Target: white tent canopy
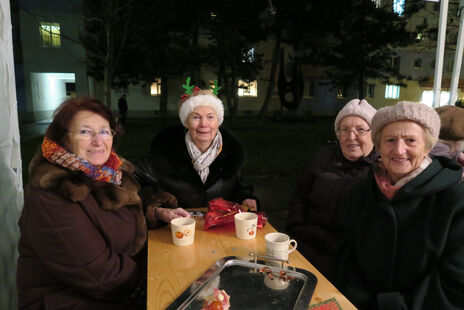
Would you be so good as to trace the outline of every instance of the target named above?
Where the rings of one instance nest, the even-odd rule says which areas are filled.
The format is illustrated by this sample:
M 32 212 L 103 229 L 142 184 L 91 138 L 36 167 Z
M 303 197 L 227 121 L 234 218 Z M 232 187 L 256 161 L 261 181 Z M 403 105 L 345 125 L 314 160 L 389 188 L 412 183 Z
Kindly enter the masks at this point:
M 17 249 L 19 234 L 17 223 L 23 204 L 22 172 L 16 96 L 13 54 L 12 31 L 9 0 L 0 0 L 0 117 L 0 278 L 1 282 L 0 289 L 0 309 L 10 310 L 17 309 L 16 279 Z

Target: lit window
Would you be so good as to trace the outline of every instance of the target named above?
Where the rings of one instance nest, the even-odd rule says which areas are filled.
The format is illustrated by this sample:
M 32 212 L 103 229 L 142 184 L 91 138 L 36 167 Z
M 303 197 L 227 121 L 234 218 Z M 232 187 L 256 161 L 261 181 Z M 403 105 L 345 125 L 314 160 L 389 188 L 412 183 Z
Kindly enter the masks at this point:
M 404 10 L 405 0 L 393 0 L 393 11 L 397 14 L 401 16 L 404 12 Z
M 396 99 L 400 98 L 399 97 L 400 91 L 400 86 L 396 85 L 386 85 L 385 98 Z
M 372 0 L 372 1 L 375 5 L 376 8 L 379 8 L 381 4 L 381 0 Z
M 60 47 L 61 45 L 60 30 L 60 24 L 58 23 L 49 23 L 41 22 L 39 28 L 41 40 L 41 46 L 46 47 Z
M 150 91 L 150 95 L 153 96 L 157 96 L 161 95 L 161 78 L 156 78 L 152 84 L 151 83 Z
M 306 98 L 310 98 L 314 97 L 314 93 L 315 83 L 312 81 L 306 80 L 304 83 L 304 97 Z
M 251 63 L 255 60 L 255 50 L 254 48 L 250 48 L 247 52 L 245 52 L 243 57 L 242 62 L 246 62 Z
M 432 107 L 433 102 L 434 98 L 434 93 L 432 90 L 428 90 L 422 92 L 421 102 L 431 107 Z M 440 106 L 441 104 L 445 104 L 449 102 L 450 96 L 450 92 L 448 91 L 441 91 L 440 94 L 440 102 L 439 104 L 435 104 L 435 106 Z
M 252 81 L 248 82 L 241 80 L 239 80 L 238 83 L 238 95 L 240 96 L 244 96 L 257 97 L 257 80 Z
M 422 40 L 423 38 L 423 33 L 422 32 L 418 32 L 416 38 L 418 41 Z

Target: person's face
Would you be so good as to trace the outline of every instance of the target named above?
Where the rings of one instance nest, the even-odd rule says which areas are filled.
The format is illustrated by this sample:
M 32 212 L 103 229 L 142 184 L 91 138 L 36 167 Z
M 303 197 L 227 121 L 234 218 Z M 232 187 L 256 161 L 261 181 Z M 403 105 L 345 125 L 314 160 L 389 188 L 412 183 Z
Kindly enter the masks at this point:
M 351 161 L 355 161 L 362 157 L 366 156 L 371 152 L 373 148 L 373 144 L 371 139 L 371 135 L 370 128 L 368 124 L 363 118 L 356 116 L 351 115 L 346 117 L 341 120 L 338 131 L 339 137 L 340 146 L 343 154 L 347 159 Z
M 107 161 L 110 155 L 113 141 L 113 135 L 108 121 L 99 115 L 93 112 L 84 110 L 77 113 L 69 124 L 68 141 L 67 146 L 70 152 L 75 154 L 95 166 L 101 166 Z
M 418 168 L 422 162 L 425 156 L 429 153 L 430 149 L 426 147 L 424 129 L 418 124 L 411 121 L 396 121 L 385 126 L 381 132 L 380 141 L 380 152 L 382 162 L 389 175 L 394 183 L 407 174 Z
M 187 120 L 187 124 L 190 135 L 194 143 L 201 151 L 206 151 L 205 147 L 208 148 L 217 134 L 219 126 L 219 123 L 217 115 L 214 109 L 204 106 L 199 106 L 192 111 Z

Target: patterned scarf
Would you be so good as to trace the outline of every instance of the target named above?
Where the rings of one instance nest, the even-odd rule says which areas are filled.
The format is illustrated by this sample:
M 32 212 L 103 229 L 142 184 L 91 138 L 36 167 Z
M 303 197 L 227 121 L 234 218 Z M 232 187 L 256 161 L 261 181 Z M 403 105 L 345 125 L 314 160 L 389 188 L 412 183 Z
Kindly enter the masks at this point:
M 91 164 L 87 161 L 74 154 L 70 153 L 56 143 L 45 137 L 41 147 L 43 156 L 43 157 L 52 163 L 71 170 L 72 171 L 81 171 L 88 177 L 94 180 L 121 185 L 122 173 L 121 168 L 122 162 L 116 154 L 112 150 L 108 159 L 103 166 L 99 168 Z
M 188 131 L 185 136 L 185 141 L 187 148 L 189 154 L 192 159 L 192 161 L 194 168 L 200 176 L 202 182 L 205 183 L 209 174 L 209 167 L 222 150 L 223 143 L 222 138 L 220 131 L 218 131 L 209 148 L 203 153 L 202 153 L 194 143 Z

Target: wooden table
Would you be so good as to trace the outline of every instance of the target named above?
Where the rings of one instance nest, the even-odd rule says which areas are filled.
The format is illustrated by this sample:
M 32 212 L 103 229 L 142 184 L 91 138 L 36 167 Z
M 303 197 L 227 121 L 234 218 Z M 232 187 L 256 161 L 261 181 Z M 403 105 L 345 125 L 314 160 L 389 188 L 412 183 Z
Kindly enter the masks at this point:
M 194 244 L 186 247 L 175 246 L 172 242 L 170 229 L 169 225 L 157 230 L 149 231 L 148 240 L 147 301 L 147 310 L 164 309 L 168 306 L 215 262 L 220 258 L 228 256 L 249 257 L 250 252 L 261 254 L 265 254 L 265 243 L 264 238 L 265 234 L 277 231 L 268 223 L 258 230 L 256 239 L 249 240 L 241 240 L 235 237 L 234 226 L 213 228 L 207 231 L 203 231 L 204 221 L 197 219 Z M 356 309 L 324 276 L 297 251 L 293 251 L 289 256 L 290 265 L 311 271 L 318 278 L 318 282 L 310 304 L 316 304 L 334 297 L 344 310 Z

